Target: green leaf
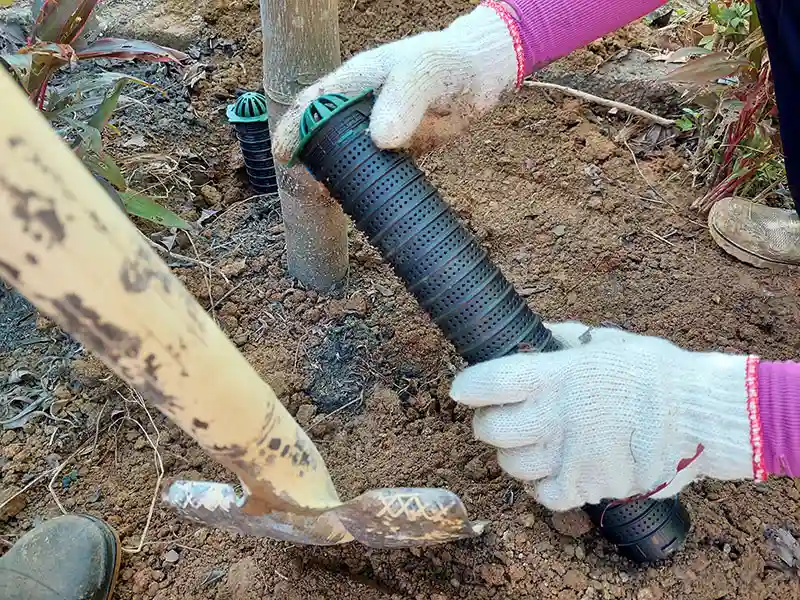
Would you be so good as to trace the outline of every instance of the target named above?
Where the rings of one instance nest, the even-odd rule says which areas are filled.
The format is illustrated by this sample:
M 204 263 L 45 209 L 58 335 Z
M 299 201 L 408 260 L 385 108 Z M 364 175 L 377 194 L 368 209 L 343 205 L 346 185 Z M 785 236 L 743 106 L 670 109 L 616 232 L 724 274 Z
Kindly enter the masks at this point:
M 119 79 L 110 93 L 106 93 L 104 99 L 94 114 L 89 120 L 88 124 L 101 131 L 108 122 L 117 106 L 122 90 L 127 81 L 126 79 Z
M 29 54 L 11 54 L 0 56 L 0 64 L 4 65 L 21 87 L 30 95 L 29 84 L 30 84 L 32 69 L 32 56 Z
M 121 171 L 112 158 L 107 153 L 103 153 L 99 156 L 90 153 L 86 153 L 81 157 L 84 163 L 89 169 L 93 173 L 103 178 L 113 185 L 118 190 L 123 191 L 127 189 L 127 184 Z
M 127 211 L 131 214 L 158 224 L 168 227 L 175 227 L 181 229 L 191 229 L 191 225 L 175 213 L 157 203 L 154 199 L 139 193 L 130 191 L 120 192 L 120 196 L 125 204 Z
M 78 120 L 69 118 L 62 115 L 61 119 L 72 127 L 78 132 L 79 140 L 79 150 L 82 152 L 92 152 L 98 155 L 102 154 L 102 141 L 101 134 L 99 130 L 89 125 Z
M 105 58 L 128 59 L 137 59 L 155 62 L 180 62 L 189 56 L 177 50 L 161 46 L 152 42 L 137 40 L 131 40 L 115 38 L 100 38 L 93 43 L 77 51 L 78 57 L 82 59 Z
M 694 123 L 687 117 L 679 117 L 675 122 L 676 127 L 682 132 L 686 132 L 692 130 L 694 127 Z

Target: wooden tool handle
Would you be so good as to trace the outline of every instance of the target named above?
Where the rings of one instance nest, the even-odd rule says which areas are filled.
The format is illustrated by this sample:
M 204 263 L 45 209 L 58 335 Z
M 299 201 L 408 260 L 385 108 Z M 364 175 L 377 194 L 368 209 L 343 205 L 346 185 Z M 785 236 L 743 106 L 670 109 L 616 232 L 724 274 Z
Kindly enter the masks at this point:
M 0 72 L 0 276 L 24 294 L 38 309 L 71 334 L 194 439 L 214 458 L 238 474 L 250 495 L 247 512 L 266 512 L 272 509 L 311 513 L 340 504 L 323 459 L 311 441 L 231 342 L 150 247 L 142 235 L 28 100 L 5 70 Z

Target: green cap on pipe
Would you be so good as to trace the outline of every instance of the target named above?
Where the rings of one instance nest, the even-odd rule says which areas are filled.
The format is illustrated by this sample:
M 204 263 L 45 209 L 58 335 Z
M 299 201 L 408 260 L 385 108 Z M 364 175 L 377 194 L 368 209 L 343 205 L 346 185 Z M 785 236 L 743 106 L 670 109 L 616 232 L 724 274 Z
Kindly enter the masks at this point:
M 315 99 L 308 105 L 301 118 L 299 128 L 299 143 L 288 165 L 293 165 L 302 150 L 317 130 L 321 127 L 335 115 L 372 93 L 371 88 L 364 92 L 351 98 L 343 94 L 337 93 L 324 94 Z
M 268 120 L 267 102 L 265 95 L 255 92 L 246 92 L 238 97 L 235 103 L 228 105 L 226 115 L 230 123 L 242 123 L 263 122 Z

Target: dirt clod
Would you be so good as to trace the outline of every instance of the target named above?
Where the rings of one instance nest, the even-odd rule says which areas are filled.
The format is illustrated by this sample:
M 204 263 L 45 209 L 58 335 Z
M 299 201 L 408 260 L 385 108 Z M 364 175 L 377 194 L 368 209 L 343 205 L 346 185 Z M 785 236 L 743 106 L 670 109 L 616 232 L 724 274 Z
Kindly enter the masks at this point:
M 9 486 L 0 493 L 0 505 L 3 505 L 0 509 L 0 521 L 5 521 L 16 516 L 26 507 L 27 503 L 25 492 L 21 492 L 21 488 L 14 486 Z

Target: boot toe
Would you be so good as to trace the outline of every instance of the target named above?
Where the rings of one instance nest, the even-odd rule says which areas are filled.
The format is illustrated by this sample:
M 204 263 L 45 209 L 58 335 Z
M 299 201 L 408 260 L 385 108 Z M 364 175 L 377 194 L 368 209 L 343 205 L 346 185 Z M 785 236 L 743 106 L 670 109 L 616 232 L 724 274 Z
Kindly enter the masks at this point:
M 62 516 L 46 521 L 21 537 L 7 554 L 0 559 L 0 598 L 7 600 L 18 600 L 34 598 L 41 600 L 108 600 L 112 593 L 119 567 L 119 542 L 116 532 L 104 522 L 88 515 L 71 515 Z

